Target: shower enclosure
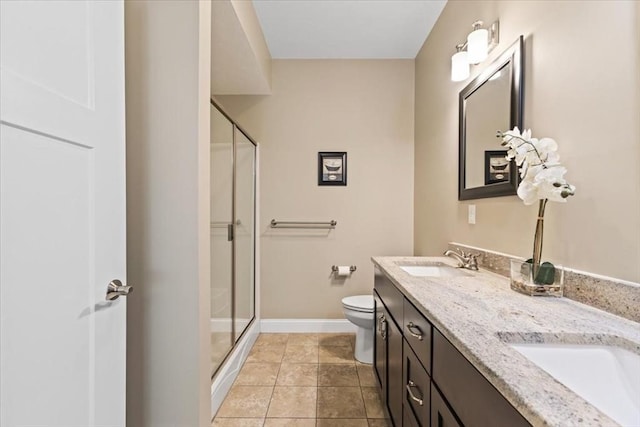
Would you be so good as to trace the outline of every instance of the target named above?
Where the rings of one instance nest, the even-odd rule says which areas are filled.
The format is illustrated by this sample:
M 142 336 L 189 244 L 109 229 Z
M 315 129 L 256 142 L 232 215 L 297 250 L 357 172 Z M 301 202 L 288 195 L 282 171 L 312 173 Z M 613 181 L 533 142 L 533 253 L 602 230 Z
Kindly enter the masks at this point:
M 256 144 L 212 99 L 211 104 L 211 141 L 210 148 L 211 176 L 210 220 L 211 272 L 211 334 L 212 362 L 211 373 L 213 377 L 246 329 L 255 318 L 255 194 Z

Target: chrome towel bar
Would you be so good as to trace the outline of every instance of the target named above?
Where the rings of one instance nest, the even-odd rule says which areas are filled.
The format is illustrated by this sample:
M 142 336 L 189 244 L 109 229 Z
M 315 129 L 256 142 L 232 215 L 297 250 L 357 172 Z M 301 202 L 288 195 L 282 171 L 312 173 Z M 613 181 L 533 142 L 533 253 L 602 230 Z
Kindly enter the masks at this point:
M 333 229 L 337 225 L 337 221 L 333 220 L 327 222 L 309 221 L 277 221 L 273 218 L 270 223 L 270 228 L 285 228 L 308 229 Z

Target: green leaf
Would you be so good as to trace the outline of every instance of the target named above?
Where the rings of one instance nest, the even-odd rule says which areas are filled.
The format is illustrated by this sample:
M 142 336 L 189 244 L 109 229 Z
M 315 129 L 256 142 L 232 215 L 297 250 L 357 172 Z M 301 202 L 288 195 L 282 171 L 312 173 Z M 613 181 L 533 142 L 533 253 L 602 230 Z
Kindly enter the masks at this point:
M 555 279 L 555 268 L 553 264 L 549 262 L 543 262 L 540 266 L 538 270 L 537 274 L 534 280 L 535 283 L 540 284 L 545 284 L 550 285 L 554 283 Z
M 549 285 L 553 284 L 555 280 L 555 267 L 552 263 L 548 262 L 543 262 L 539 267 L 536 275 L 534 279 L 534 283 L 538 284 L 542 284 Z M 533 264 L 533 259 L 529 258 L 525 262 L 529 264 Z

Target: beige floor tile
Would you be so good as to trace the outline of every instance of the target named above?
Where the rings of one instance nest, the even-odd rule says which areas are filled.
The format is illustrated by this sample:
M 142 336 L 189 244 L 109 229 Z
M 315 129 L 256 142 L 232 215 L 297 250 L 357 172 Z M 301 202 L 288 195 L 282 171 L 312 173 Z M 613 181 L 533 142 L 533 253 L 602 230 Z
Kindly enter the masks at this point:
M 268 409 L 267 418 L 316 418 L 316 413 L 317 391 L 317 387 L 282 387 L 276 386 Z
M 265 417 L 273 391 L 273 387 L 257 386 L 233 386 L 224 401 L 215 417 L 218 418 L 232 418 L 243 417 L 252 418 Z
M 318 382 L 318 364 L 295 364 L 283 363 L 281 366 L 279 371 L 276 385 L 281 386 L 317 386 Z
M 318 371 L 318 386 L 359 386 L 359 382 L 355 365 L 349 364 L 320 364 Z
M 377 386 L 377 382 L 375 376 L 372 365 L 369 365 L 357 363 L 356 366 L 360 384 L 361 387 L 373 387 Z
M 289 345 L 318 345 L 318 334 L 297 333 L 288 334 L 289 336 L 287 343 Z
M 392 427 L 392 426 L 391 422 L 385 419 L 369 419 L 368 422 L 369 427 Z
M 367 419 L 318 419 L 316 426 L 319 427 L 368 427 Z
M 316 422 L 315 418 L 310 418 L 306 419 L 302 418 L 295 419 L 287 418 L 269 418 L 265 420 L 264 427 L 316 427 Z
M 280 363 L 245 363 L 238 375 L 235 381 L 235 385 L 271 386 L 275 385 L 276 380 L 280 366 Z
M 366 414 L 361 392 L 360 387 L 318 387 L 318 418 L 365 418 Z
M 287 345 L 285 352 L 284 351 L 283 363 L 318 363 L 318 346 L 314 345 Z
M 284 333 L 261 333 L 258 337 L 254 345 L 277 345 L 286 344 L 288 340 L 288 334 Z
M 264 419 L 262 418 L 217 418 L 211 423 L 212 427 L 263 427 Z
M 331 346 L 319 345 L 319 363 L 323 363 L 336 364 L 344 363 L 355 364 L 354 354 L 352 348 L 349 346 Z
M 376 387 L 361 387 L 362 394 L 366 410 L 367 418 L 384 418 L 385 414 L 379 396 L 378 392 Z
M 246 361 L 248 363 L 255 363 L 259 362 L 270 363 L 280 363 L 282 360 L 286 345 L 284 344 L 272 344 L 268 345 L 264 345 L 254 346 L 251 351 Z
M 350 334 L 330 333 L 332 334 L 326 333 L 328 334 L 318 334 L 318 341 L 319 345 L 328 346 L 347 346 L 351 347 L 354 339 L 355 341 L 355 334 Z

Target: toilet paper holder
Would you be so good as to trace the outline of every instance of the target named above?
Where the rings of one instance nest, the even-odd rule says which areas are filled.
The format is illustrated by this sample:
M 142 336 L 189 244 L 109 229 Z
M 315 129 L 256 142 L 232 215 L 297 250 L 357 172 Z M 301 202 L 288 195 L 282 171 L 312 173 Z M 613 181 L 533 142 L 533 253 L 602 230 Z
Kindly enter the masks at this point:
M 337 265 L 333 265 L 331 268 L 331 270 L 333 273 L 337 273 L 338 271 L 339 270 Z M 353 273 L 358 268 L 354 265 L 353 265 L 349 267 L 350 272 Z

